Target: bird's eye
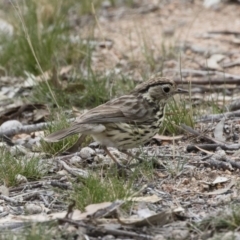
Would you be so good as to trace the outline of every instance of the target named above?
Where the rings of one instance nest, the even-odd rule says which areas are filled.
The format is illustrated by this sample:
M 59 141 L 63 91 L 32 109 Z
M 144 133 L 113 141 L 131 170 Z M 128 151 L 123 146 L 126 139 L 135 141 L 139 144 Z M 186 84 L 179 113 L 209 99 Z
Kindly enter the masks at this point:
M 164 89 L 162 90 L 166 93 L 169 93 L 170 91 L 170 87 L 166 86 L 162 88 Z

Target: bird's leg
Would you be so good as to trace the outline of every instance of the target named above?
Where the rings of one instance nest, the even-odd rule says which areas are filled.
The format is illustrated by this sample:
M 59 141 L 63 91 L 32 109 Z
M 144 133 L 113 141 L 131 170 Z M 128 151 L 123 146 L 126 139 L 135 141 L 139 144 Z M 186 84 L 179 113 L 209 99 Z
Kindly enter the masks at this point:
M 125 168 L 125 166 L 124 166 L 117 161 L 117 160 L 110 152 L 107 148 L 108 147 L 103 146 L 104 151 L 108 154 L 106 155 L 110 155 L 108 156 L 116 163 L 118 167 L 123 168 Z
M 135 158 L 136 159 L 140 162 L 138 163 L 142 163 L 143 161 L 143 159 L 142 159 L 137 156 L 135 156 L 130 152 L 126 150 L 121 150 L 121 151 L 130 157 L 131 157 L 131 158 L 128 163 L 128 166 L 132 160 L 133 159 Z
M 84 134 L 80 135 L 78 139 L 71 147 L 64 151 L 66 152 L 63 153 L 70 154 L 68 153 L 73 153 L 77 152 L 77 151 L 82 144 L 86 138 L 86 135 L 82 135 Z

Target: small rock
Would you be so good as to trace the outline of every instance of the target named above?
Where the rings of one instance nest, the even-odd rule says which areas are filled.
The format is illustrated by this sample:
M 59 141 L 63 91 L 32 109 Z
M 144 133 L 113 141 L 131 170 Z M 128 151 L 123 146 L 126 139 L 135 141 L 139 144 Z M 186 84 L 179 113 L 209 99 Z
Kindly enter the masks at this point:
M 107 235 L 103 237 L 103 240 L 108 240 L 117 239 L 112 235 Z
M 9 196 L 9 190 L 6 186 L 2 185 L 1 187 L 0 185 L 0 195 Z
M 22 125 L 22 123 L 16 120 L 11 120 L 4 122 L 0 127 L 0 132 L 2 131 L 6 131 L 10 130 L 14 128 L 21 127 Z
M 99 147 L 99 143 L 97 142 L 93 142 L 89 144 L 89 147 L 94 148 L 98 148 Z
M 74 156 L 70 159 L 70 163 L 73 164 L 78 164 L 83 160 L 78 156 Z
M 153 239 L 156 240 L 165 240 L 166 239 L 163 235 L 157 234 L 159 235 L 155 235 Z
M 95 152 L 92 148 L 88 147 L 85 147 L 81 149 L 80 153 L 80 157 L 83 159 L 87 159 L 93 156 L 94 154 L 95 156 Z
M 63 176 L 69 175 L 67 174 L 69 173 L 65 170 L 60 170 L 62 171 L 58 171 L 57 174 Z
M 191 182 L 196 182 L 197 181 L 195 177 L 192 177 L 191 180 Z
M 106 1 L 103 1 L 101 5 L 102 5 L 102 8 L 110 8 L 112 5 L 110 1 L 104 0 Z
M 182 181 L 182 184 L 186 185 L 189 184 L 189 179 L 188 178 L 184 178 Z
M 232 175 L 232 172 L 228 170 L 225 170 L 225 173 L 229 175 Z
M 189 235 L 189 231 L 187 230 L 174 229 L 172 232 L 172 235 L 173 239 L 179 240 L 186 239 L 187 239 Z
M 0 19 L 0 34 L 3 35 L 8 35 L 9 37 L 13 36 L 14 30 L 13 24 L 12 26 L 9 22 L 8 22 L 2 19 Z
M 225 151 L 218 147 L 216 150 L 216 151 L 213 156 L 216 160 L 222 161 L 226 161 L 227 160 L 227 156 Z
M 26 177 L 20 174 L 17 174 L 15 177 L 16 180 L 18 184 L 23 183 L 27 183 L 28 181 Z
M 67 181 L 68 180 L 67 176 L 64 176 L 60 178 L 59 181 L 62 182 Z
M 31 203 L 30 204 L 26 204 L 25 207 L 25 214 L 31 215 L 33 214 L 37 214 L 42 212 L 42 207 L 38 205 Z
M 97 163 L 101 163 L 105 160 L 105 156 L 103 154 L 99 154 L 94 157 L 94 162 Z

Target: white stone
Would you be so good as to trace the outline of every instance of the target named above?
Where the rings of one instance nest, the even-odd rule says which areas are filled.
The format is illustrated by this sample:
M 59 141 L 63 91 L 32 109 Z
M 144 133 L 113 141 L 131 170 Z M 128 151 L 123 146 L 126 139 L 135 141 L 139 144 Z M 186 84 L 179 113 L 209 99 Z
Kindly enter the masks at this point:
M 95 153 L 95 152 L 92 148 L 88 147 L 83 147 L 85 148 L 82 148 L 80 152 L 80 156 L 82 159 L 86 159 L 91 157 L 96 154 Z

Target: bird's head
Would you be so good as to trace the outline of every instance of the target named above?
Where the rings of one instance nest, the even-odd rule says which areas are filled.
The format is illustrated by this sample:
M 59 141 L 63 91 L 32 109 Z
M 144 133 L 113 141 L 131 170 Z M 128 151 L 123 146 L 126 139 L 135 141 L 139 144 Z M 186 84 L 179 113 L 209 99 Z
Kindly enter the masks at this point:
M 136 86 L 132 93 L 133 94 L 137 95 L 141 94 L 145 99 L 151 102 L 161 103 L 166 103 L 168 98 L 169 98 L 175 94 L 189 93 L 188 92 L 188 91 L 183 89 L 177 88 L 177 86 L 175 82 L 174 81 L 167 78 L 159 77 L 152 77 L 147 81 L 143 83 Z

